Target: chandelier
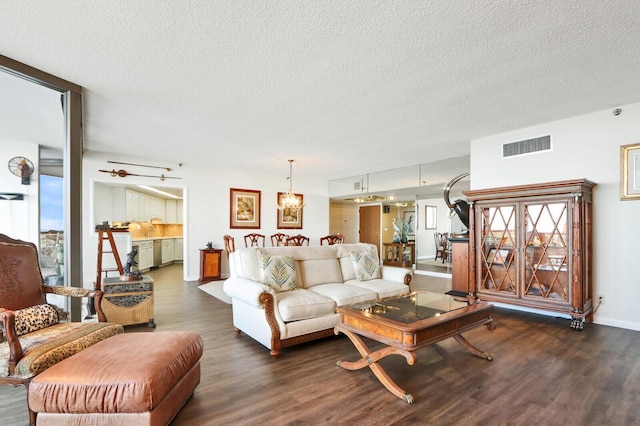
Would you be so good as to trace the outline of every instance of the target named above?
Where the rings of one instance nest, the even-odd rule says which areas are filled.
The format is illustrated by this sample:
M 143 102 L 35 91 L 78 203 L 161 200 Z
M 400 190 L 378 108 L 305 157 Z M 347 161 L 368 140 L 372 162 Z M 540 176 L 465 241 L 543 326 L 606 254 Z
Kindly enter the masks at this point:
M 293 193 L 292 188 L 292 167 L 293 159 L 289 159 L 289 178 L 288 176 L 289 183 L 289 187 L 288 191 L 279 197 L 277 208 L 280 210 L 291 210 L 296 211 L 301 209 L 305 204 L 301 202 L 301 198 L 297 196 Z

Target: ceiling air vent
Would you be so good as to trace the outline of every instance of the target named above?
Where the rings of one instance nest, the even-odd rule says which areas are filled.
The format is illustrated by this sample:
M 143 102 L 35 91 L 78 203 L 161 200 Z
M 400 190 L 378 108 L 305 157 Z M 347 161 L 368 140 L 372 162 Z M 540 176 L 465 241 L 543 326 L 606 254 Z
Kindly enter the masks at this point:
M 524 155 L 544 151 L 551 151 L 551 139 L 550 135 L 509 143 L 503 144 L 503 158 Z
M 354 182 L 353 187 L 354 190 L 361 190 L 361 182 Z

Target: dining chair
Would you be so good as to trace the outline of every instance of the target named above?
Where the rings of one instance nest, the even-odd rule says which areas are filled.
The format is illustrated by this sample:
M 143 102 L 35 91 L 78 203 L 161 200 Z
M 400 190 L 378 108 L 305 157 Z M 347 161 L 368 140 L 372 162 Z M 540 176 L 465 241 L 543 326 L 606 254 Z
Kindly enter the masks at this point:
M 264 247 L 265 245 L 265 235 L 256 233 L 251 233 L 244 236 L 245 246 L 248 247 Z
M 448 258 L 448 233 L 439 233 L 434 233 L 434 238 L 436 249 L 436 255 L 434 261 L 441 257 L 443 264 Z
M 308 246 L 309 244 L 309 238 L 305 236 L 298 234 L 299 235 L 288 237 L 286 240 L 286 245 L 289 246 L 300 246 L 304 245 Z
M 321 238 L 320 239 L 320 245 L 322 246 L 326 241 L 327 245 L 343 244 L 344 240 L 344 236 L 339 233 L 335 234 L 333 234 L 325 236 Z
M 273 247 L 282 246 L 286 244 L 286 240 L 289 236 L 287 234 L 281 233 L 277 233 L 270 236 L 271 242 L 271 243 Z
M 234 252 L 235 248 L 234 237 L 233 237 L 229 235 L 224 235 L 223 239 L 224 241 L 225 252 L 228 257 L 229 253 Z

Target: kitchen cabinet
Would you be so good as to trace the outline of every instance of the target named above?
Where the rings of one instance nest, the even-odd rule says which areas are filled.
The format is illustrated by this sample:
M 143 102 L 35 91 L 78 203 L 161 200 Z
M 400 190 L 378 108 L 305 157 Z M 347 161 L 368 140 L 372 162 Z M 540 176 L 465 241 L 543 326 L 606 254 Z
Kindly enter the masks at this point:
M 145 194 L 144 194 L 126 189 L 125 203 L 126 221 L 135 221 L 140 222 L 148 220 L 148 211 L 146 202 L 146 198 Z
M 175 251 L 175 260 L 178 261 L 182 261 L 183 259 L 183 238 L 176 238 L 174 247 Z
M 585 179 L 532 185 L 464 191 L 470 204 L 470 252 L 469 290 L 479 299 L 517 305 L 567 314 L 572 318 L 571 329 L 581 330 L 585 322 L 591 322 L 593 313 L 592 278 L 592 188 L 596 185 Z
M 173 262 L 175 258 L 175 239 L 163 239 L 162 242 L 162 258 L 161 263 L 164 265 Z
M 165 209 L 166 223 L 173 224 L 177 223 L 176 210 L 176 200 L 170 200 L 166 199 L 168 200 L 164 200 L 165 204 Z
M 138 246 L 138 271 L 144 271 L 149 270 L 153 265 L 153 243 L 152 239 L 147 241 L 141 241 L 137 242 Z
M 148 195 L 144 195 L 148 206 L 148 213 L 147 220 L 154 219 L 159 219 L 164 222 L 166 217 L 165 206 L 165 200 L 161 198 Z
M 221 257 L 222 249 L 200 249 L 200 281 L 202 282 L 220 279 L 221 275 Z
M 125 215 L 127 221 L 145 222 L 149 222 L 152 218 L 166 221 L 165 199 L 146 194 L 141 193 L 127 189 L 125 192 Z
M 183 224 L 183 200 L 177 200 L 176 205 L 176 223 L 179 224 Z

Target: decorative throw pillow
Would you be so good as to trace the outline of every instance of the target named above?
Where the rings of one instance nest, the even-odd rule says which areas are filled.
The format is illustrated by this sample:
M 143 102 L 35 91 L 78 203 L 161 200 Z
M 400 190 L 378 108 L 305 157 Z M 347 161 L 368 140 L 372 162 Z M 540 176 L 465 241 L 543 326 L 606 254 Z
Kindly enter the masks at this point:
M 15 311 L 15 328 L 18 336 L 26 334 L 55 325 L 59 322 L 59 318 L 58 313 L 54 307 L 48 304 L 42 304 Z
M 258 251 L 258 261 L 260 268 L 262 282 L 272 288 L 277 292 L 294 290 L 297 286 L 296 280 L 295 263 L 295 259 L 290 256 L 271 256 L 264 250 Z
M 369 253 L 361 253 L 351 252 L 350 255 L 352 260 L 356 278 L 360 281 L 364 281 L 381 278 L 380 266 L 376 256 Z

